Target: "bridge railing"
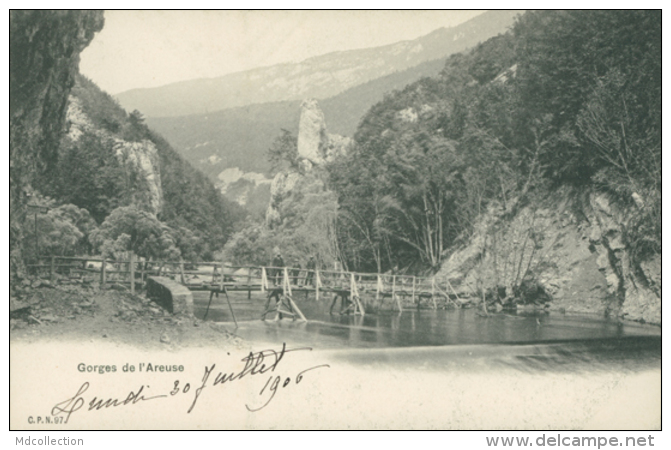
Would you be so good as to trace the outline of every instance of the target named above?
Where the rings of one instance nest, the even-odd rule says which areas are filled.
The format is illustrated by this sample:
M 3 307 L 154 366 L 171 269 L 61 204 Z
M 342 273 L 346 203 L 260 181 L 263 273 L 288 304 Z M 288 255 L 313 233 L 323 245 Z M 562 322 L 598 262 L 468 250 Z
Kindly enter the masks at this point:
M 342 271 L 334 271 L 320 270 L 319 272 L 320 288 L 335 290 L 349 290 L 351 287 L 351 273 Z
M 401 308 L 403 302 L 417 304 L 424 298 L 429 298 L 436 305 L 435 298 L 441 298 L 448 302 L 459 301 L 460 295 L 447 278 L 426 277 L 398 274 L 383 274 L 325 270 L 310 270 L 303 268 L 263 266 L 234 266 L 218 262 L 148 261 L 132 256 L 127 260 L 114 260 L 98 256 L 84 257 L 70 257 L 58 256 L 40 257 L 35 263 L 27 265 L 30 274 L 60 282 L 75 281 L 87 284 L 98 283 L 102 288 L 114 285 L 126 287 L 132 292 L 139 288 L 143 288 L 147 277 L 152 275 L 169 277 L 193 290 L 228 290 L 247 291 L 250 299 L 252 291 L 268 291 L 282 286 L 283 282 L 307 292 L 314 291 L 316 299 L 320 299 L 320 292 L 349 291 L 359 296 L 373 297 L 377 300 L 392 297 Z M 461 297 L 465 293 L 462 286 Z
M 375 294 L 378 289 L 378 274 L 368 273 L 355 273 L 355 281 L 361 294 Z
M 49 280 L 53 283 L 60 284 L 76 283 L 86 285 L 98 284 L 102 287 L 117 286 L 122 286 L 134 292 L 137 285 L 144 285 L 145 272 L 134 258 L 124 261 L 118 261 L 98 256 L 84 257 L 52 256 L 39 256 L 35 262 L 25 265 L 30 276 Z

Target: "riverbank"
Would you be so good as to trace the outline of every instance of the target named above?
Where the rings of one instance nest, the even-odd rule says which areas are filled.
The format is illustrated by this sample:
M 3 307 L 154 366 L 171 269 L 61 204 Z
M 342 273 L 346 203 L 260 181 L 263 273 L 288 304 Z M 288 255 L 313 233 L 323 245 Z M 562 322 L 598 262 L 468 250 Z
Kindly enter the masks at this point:
M 10 342 L 72 341 L 83 342 L 101 340 L 149 349 L 177 349 L 183 347 L 195 347 L 214 343 L 236 349 L 242 341 L 230 331 L 234 327 L 223 324 L 175 317 L 151 301 L 141 296 L 118 290 L 102 290 L 77 286 L 57 286 L 45 285 L 24 291 L 20 301 L 13 300 L 10 315 Z
M 390 304 L 381 304 L 374 313 L 363 316 L 342 315 L 329 312 L 330 298 L 317 301 L 313 297 L 295 296 L 295 302 L 308 318 L 308 322 L 285 320 L 279 325 L 259 320 L 266 302 L 266 294 L 254 292 L 249 300 L 245 291 L 229 293 L 231 308 L 223 296 L 209 301 L 207 292 L 194 292 L 194 318 L 174 316 L 143 296 L 123 291 L 44 284 L 35 288 L 26 289 L 21 296 L 10 301 L 10 339 L 27 342 L 49 340 L 69 340 L 84 341 L 99 339 L 151 349 L 194 347 L 212 344 L 236 348 L 245 340 L 249 342 L 289 342 L 321 348 L 394 347 L 411 347 L 470 344 L 556 342 L 585 339 L 605 339 L 635 336 L 661 336 L 661 328 L 657 326 L 606 318 L 591 314 L 582 315 L 538 310 L 493 313 L 486 317 L 474 309 L 429 310 L 407 309 L 400 313 Z M 232 307 L 239 325 L 233 324 Z

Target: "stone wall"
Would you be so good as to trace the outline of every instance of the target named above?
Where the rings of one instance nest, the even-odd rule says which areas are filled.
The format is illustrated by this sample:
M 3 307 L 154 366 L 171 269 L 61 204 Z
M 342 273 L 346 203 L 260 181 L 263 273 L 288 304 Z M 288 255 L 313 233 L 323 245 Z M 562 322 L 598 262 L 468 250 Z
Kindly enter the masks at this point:
M 168 278 L 155 276 L 147 278 L 147 297 L 154 301 L 174 315 L 192 317 L 193 315 L 193 296 L 190 290 L 184 286 Z

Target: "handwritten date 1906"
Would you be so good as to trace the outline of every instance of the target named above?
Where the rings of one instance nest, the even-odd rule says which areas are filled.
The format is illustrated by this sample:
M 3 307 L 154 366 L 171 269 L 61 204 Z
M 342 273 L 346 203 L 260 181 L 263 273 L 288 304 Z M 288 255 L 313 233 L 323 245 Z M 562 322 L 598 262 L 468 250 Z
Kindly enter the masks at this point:
M 261 406 L 257 408 L 252 408 L 248 405 L 245 405 L 249 411 L 254 412 L 261 410 L 269 404 L 274 397 L 281 382 L 283 377 L 281 376 L 271 376 L 261 390 L 259 394 L 261 397 L 269 386 L 270 396 L 266 402 Z M 303 378 L 303 374 L 311 370 L 330 367 L 329 365 L 325 364 L 312 367 L 302 371 L 295 377 L 295 385 L 299 384 Z M 286 377 L 280 387 L 285 388 L 291 384 L 292 380 L 290 377 Z
M 252 407 L 245 405 L 248 411 L 255 412 L 265 408 L 272 400 L 280 387 L 285 388 L 292 384 L 299 385 L 306 373 L 315 369 L 331 367 L 326 364 L 319 365 L 307 368 L 299 372 L 293 379 L 288 376 L 278 375 L 274 373 L 286 355 L 291 352 L 302 351 L 312 351 L 310 347 L 287 349 L 285 342 L 279 351 L 270 349 L 257 352 L 251 352 L 240 360 L 245 364 L 241 371 L 219 372 L 214 376 L 216 363 L 205 367 L 203 376 L 197 388 L 191 391 L 191 383 L 182 384 L 179 379 L 174 381 L 172 389 L 165 395 L 144 396 L 143 390 L 146 386 L 142 385 L 136 392 L 131 390 L 127 395 L 105 400 L 94 397 L 88 401 L 88 411 L 97 411 L 105 408 L 131 405 L 150 400 L 186 395 L 194 395 L 187 413 L 192 412 L 200 396 L 207 387 L 213 387 L 236 382 L 243 379 L 271 373 L 259 393 L 259 397 L 270 396 L 260 407 Z M 82 408 L 87 402 L 84 397 L 90 386 L 88 380 L 78 390 L 74 396 L 56 404 L 52 409 L 52 416 L 64 415 L 66 424 L 71 415 Z
M 245 363 L 243 370 L 230 372 L 220 372 L 216 375 L 210 385 L 214 387 L 227 383 L 231 383 L 242 379 L 246 377 L 251 377 L 261 375 L 275 371 L 287 353 L 301 351 L 311 351 L 312 348 L 306 347 L 291 349 L 286 349 L 286 343 L 283 343 L 281 350 L 278 351 L 270 349 L 254 353 L 252 352 L 240 361 Z M 192 403 L 187 412 L 190 413 L 194 408 L 203 390 L 207 387 L 216 366 L 217 365 L 213 364 L 205 369 L 200 386 L 196 389 Z M 186 385 L 180 389 L 179 381 L 175 381 L 173 388 L 170 394 L 174 396 L 181 392 L 185 393 L 190 390 L 190 386 Z M 275 395 L 279 381 L 271 383 L 270 393 L 272 392 L 271 398 L 261 408 L 251 409 L 247 404 L 247 409 L 251 411 L 257 411 L 266 406 Z M 330 367 L 327 365 L 319 365 L 304 370 L 297 375 L 296 380 L 296 384 L 300 383 L 303 375 L 307 371 L 321 367 Z M 266 388 L 274 376 L 271 376 L 262 390 L 259 395 L 263 395 Z M 292 381 L 288 377 L 283 387 Z M 278 380 L 283 377 L 277 377 Z

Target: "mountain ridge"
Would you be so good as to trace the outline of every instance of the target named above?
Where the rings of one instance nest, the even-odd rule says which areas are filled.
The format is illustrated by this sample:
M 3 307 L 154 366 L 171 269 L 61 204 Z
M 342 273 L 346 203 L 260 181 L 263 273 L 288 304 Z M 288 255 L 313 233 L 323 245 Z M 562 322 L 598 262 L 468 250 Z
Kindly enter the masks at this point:
M 502 31 L 511 24 L 518 11 L 489 11 L 455 27 L 439 29 L 414 40 L 403 41 L 379 47 L 333 52 L 309 58 L 299 63 L 285 63 L 238 72 L 217 77 L 183 81 L 155 88 L 134 89 L 120 93 L 115 96 L 122 106 L 129 110 L 138 109 L 148 117 L 171 117 L 211 112 L 249 104 L 310 98 L 324 99 L 338 94 L 350 88 L 380 77 L 415 66 L 423 62 L 442 58 L 464 50 Z
M 166 138 L 181 155 L 206 174 L 216 183 L 218 175 L 224 170 L 238 167 L 245 171 L 268 172 L 270 165 L 265 158 L 265 152 L 283 128 L 297 134 L 301 100 L 294 100 L 249 105 L 208 113 L 175 117 L 147 117 L 147 124 Z M 329 131 L 346 136 L 352 136 L 361 118 L 371 105 L 381 100 L 385 94 L 426 76 L 435 76 L 444 68 L 445 59 L 426 62 L 401 72 L 396 72 L 349 89 L 335 96 L 318 101 L 324 113 Z

